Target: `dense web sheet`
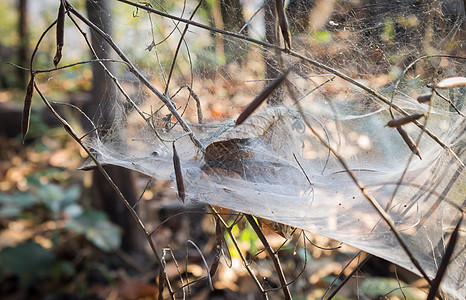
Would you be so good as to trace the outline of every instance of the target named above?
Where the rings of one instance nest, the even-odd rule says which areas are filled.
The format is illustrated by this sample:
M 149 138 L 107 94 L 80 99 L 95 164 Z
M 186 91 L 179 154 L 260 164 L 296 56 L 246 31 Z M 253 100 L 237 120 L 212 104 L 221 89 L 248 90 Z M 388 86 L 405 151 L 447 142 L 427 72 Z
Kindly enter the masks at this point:
M 126 71 L 121 71 L 120 79 L 132 92 L 146 120 L 133 108 L 117 100 L 102 105 L 101 109 L 121 111 L 122 115 L 103 136 L 93 133 L 84 140 L 93 150 L 101 163 L 122 166 L 155 178 L 174 181 L 172 144 L 174 140 L 181 161 L 187 200 L 220 206 L 328 236 L 418 272 L 383 219 L 362 193 L 341 163 L 315 135 L 313 130 L 340 155 L 363 188 L 390 216 L 405 242 L 428 275 L 434 278 L 452 231 L 459 219 L 466 199 L 466 180 L 464 170 L 466 156 L 465 87 L 437 90 L 443 96 L 433 95 L 432 102 L 420 103 L 415 99 L 421 94 L 431 92 L 429 85 L 443 78 L 466 75 L 465 60 L 460 57 L 440 57 L 436 54 L 464 56 L 464 9 L 459 1 L 400 1 L 399 6 L 386 7 L 388 1 L 375 1 L 370 5 L 363 1 L 316 1 L 315 10 L 321 9 L 325 20 L 314 19 L 310 27 L 302 28 L 296 20 L 289 20 L 292 36 L 292 50 L 344 73 L 359 83 L 376 91 L 385 99 L 393 102 L 395 119 L 403 116 L 400 112 L 425 114 L 416 124 L 410 123 L 402 127 L 417 145 L 422 159 L 412 153 L 396 129 L 385 126 L 391 118 L 387 103 L 349 82 L 295 56 L 263 46 L 190 26 L 179 54 L 167 93 L 203 147 L 197 147 L 166 108 Z M 149 39 L 134 40 L 123 50 L 162 92 L 166 87 L 170 62 L 181 34 L 174 29 L 174 21 L 151 14 L 151 19 L 140 10 L 136 25 L 144 29 Z M 233 120 L 272 78 L 265 64 L 279 73 L 292 67 L 287 83 L 279 88 L 284 104 L 260 108 L 241 125 L 235 127 Z M 462 232 L 442 287 L 453 296 L 459 299 L 466 294 L 466 258 L 464 229 Z M 244 34 L 264 40 L 262 3 L 243 1 L 244 22 L 250 25 Z M 197 21 L 221 28 L 219 21 L 204 11 L 196 15 Z M 169 11 L 187 19 L 197 3 L 187 3 L 186 11 L 175 5 Z M 199 99 L 202 109 L 210 111 L 200 123 L 197 105 Z M 224 23 L 223 29 L 239 32 L 243 29 Z M 224 107 L 220 118 L 214 116 L 220 105 Z M 137 57 L 145 47 L 147 60 Z M 126 18 L 130 17 L 129 6 L 124 6 Z M 450 99 L 459 113 L 442 97 Z M 424 123 L 429 132 L 421 132 Z M 166 49 L 171 55 L 161 54 Z

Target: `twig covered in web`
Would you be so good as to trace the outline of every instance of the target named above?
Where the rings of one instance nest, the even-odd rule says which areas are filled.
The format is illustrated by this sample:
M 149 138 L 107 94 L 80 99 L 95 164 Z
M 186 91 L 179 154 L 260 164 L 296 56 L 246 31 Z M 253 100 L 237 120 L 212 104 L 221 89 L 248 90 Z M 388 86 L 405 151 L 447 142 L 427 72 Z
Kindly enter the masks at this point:
M 466 117 L 466 115 L 463 114 L 450 99 L 441 94 L 434 86 L 433 89 L 436 95 L 437 95 L 442 99 L 448 103 L 450 104 L 450 105 L 460 116 L 465 117 Z
M 343 272 L 349 265 L 353 260 L 361 255 L 362 251 L 359 251 L 353 258 L 344 268 L 340 273 L 329 286 L 329 287 L 322 297 L 321 299 L 329 300 L 333 298 L 345 285 L 361 268 L 372 256 L 371 254 L 366 254 L 366 255 L 362 261 L 358 263 L 358 264 L 345 278 L 330 294 L 326 299 L 325 296 L 328 293 L 335 282 Z
M 197 22 L 178 17 L 167 13 L 162 12 L 128 0 L 115 0 L 156 14 L 161 16 L 175 20 L 207 30 L 242 40 L 268 48 L 273 49 L 299 59 L 303 60 L 316 67 L 322 69 L 339 77 L 355 86 L 357 86 L 396 111 L 405 116 L 410 114 L 397 105 L 393 104 L 392 101 L 373 89 L 338 70 L 327 65 L 319 62 L 295 51 L 285 48 L 263 41 L 255 39 L 245 35 L 236 33 L 229 31 L 220 29 Z M 419 122 L 415 121 L 413 123 L 424 131 L 425 131 L 428 136 L 443 148 L 447 150 L 461 163 L 463 163 L 452 150 L 449 146 L 444 143 L 438 136 L 428 129 L 423 127 Z M 458 58 L 465 59 L 462 57 L 456 57 Z
M 157 130 L 150 121 L 150 119 L 145 117 L 143 112 L 141 110 L 135 103 L 134 101 L 124 89 L 117 79 L 110 71 L 105 65 L 101 59 L 99 59 L 97 54 L 95 50 L 89 40 L 86 33 L 82 30 L 78 23 L 76 22 L 72 16 L 68 16 L 72 21 L 85 40 L 95 59 L 99 64 L 108 76 L 112 79 L 114 83 L 120 91 L 124 96 L 126 101 L 131 105 L 145 121 L 154 133 L 157 138 L 162 141 L 167 141 L 163 139 Z M 123 61 L 123 63 L 130 67 L 129 61 Z
M 204 147 L 200 141 L 195 135 L 189 126 L 184 120 L 178 112 L 168 97 L 160 92 L 131 62 L 122 51 L 114 42 L 110 35 L 108 35 L 82 15 L 67 1 L 67 6 L 70 12 L 77 17 L 87 25 L 94 31 L 104 39 L 115 51 L 121 58 L 124 61 L 129 64 L 129 70 L 142 82 L 162 101 L 177 120 L 180 124 L 183 129 L 188 133 L 195 146 L 199 148 L 200 150 L 204 150 Z
M 112 179 L 108 174 L 89 148 L 85 145 L 83 143 L 68 122 L 59 115 L 51 105 L 42 93 L 39 88 L 35 84 L 35 89 L 47 107 L 54 115 L 60 122 L 63 126 L 65 130 L 82 148 L 88 155 L 92 160 L 108 182 L 112 188 L 129 211 L 133 218 L 137 223 L 141 230 L 143 231 L 147 241 L 149 244 L 153 254 L 157 261 L 159 266 L 163 266 L 162 261 L 148 232 L 144 224 L 140 218 L 137 213 L 132 207 L 120 190 L 118 186 L 114 183 Z M 169 279 L 165 272 L 165 280 L 168 288 L 170 292 L 170 297 L 174 300 L 174 296 Z
M 239 245 L 235 237 L 232 232 L 232 227 L 237 223 L 235 222 L 230 226 L 227 225 L 227 224 L 220 215 L 214 207 L 210 205 L 209 207 L 216 217 L 219 220 L 226 230 L 234 245 L 243 263 L 243 265 L 246 269 L 248 273 L 253 280 L 254 283 L 261 293 L 261 294 L 264 299 L 268 299 L 268 297 L 267 293 L 261 285 L 257 277 L 252 270 L 247 262 L 246 258 L 245 258 Z
M 419 145 L 420 142 L 424 131 L 421 131 L 418 136 L 416 141 L 414 144 L 414 149 L 409 157 L 405 167 L 399 179 L 396 187 L 390 199 L 385 208 L 386 211 L 388 211 L 397 193 L 408 170 L 414 155 L 418 155 L 421 159 L 421 157 L 418 150 L 416 145 Z M 432 106 L 432 97 L 426 113 L 426 114 L 419 115 L 419 117 L 424 116 L 424 122 L 423 127 L 425 128 L 427 124 Z M 401 133 L 402 132 L 401 125 L 397 125 L 395 126 L 397 130 L 397 131 Z M 413 121 L 412 119 L 411 122 Z
M 431 284 L 431 280 L 404 240 L 402 236 L 396 227 L 394 222 L 392 218 L 384 209 L 373 196 L 368 193 L 365 188 L 363 184 L 359 181 L 354 173 L 348 165 L 345 159 L 314 129 L 307 119 L 303 113 L 303 118 L 306 124 L 313 134 L 324 146 L 328 148 L 337 159 L 342 167 L 344 168 L 351 179 L 358 188 L 362 194 L 374 208 L 391 230 L 394 236 L 415 267 L 419 271 L 429 284 Z M 289 90 L 292 97 L 296 102 L 297 98 L 293 94 L 291 89 L 289 89 Z M 298 102 L 297 103 L 298 107 L 300 111 L 303 111 Z
M 291 299 L 291 295 L 288 287 L 288 283 L 286 281 L 285 275 L 282 268 L 277 254 L 274 252 L 252 215 L 246 214 L 246 218 L 250 224 L 261 241 L 274 265 L 278 277 L 280 282 L 281 288 L 284 294 L 284 299 Z

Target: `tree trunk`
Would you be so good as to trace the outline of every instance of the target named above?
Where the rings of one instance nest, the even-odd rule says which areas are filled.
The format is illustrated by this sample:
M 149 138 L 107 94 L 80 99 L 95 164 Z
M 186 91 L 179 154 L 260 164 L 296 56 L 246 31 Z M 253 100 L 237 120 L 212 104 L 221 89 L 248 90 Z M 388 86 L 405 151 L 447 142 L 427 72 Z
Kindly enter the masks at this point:
M 142 234 L 124 204 L 118 197 L 99 170 L 93 171 L 93 182 L 92 193 L 94 204 L 97 208 L 104 210 L 108 215 L 111 221 L 120 226 L 123 231 L 122 244 L 122 250 L 129 252 L 134 252 L 142 249 Z M 93 71 L 93 79 L 92 100 L 86 109 L 86 113 L 94 118 L 96 126 L 100 125 L 102 129 L 98 131 L 102 138 L 110 127 L 124 112 L 116 109 L 123 106 L 115 105 L 113 101 L 120 101 L 116 92 L 116 88 L 110 78 L 99 64 L 96 63 L 92 65 Z M 107 33 L 111 35 L 111 3 L 107 0 L 87 0 L 88 19 Z M 115 183 L 120 189 L 122 193 L 131 204 L 135 203 L 137 199 L 136 191 L 132 172 L 126 169 L 118 167 L 106 167 L 105 169 Z M 111 48 L 100 36 L 91 32 L 91 42 L 96 53 L 99 58 L 110 58 Z M 112 72 L 112 64 L 106 64 L 107 68 Z
M 224 27 L 223 29 L 234 32 L 238 33 L 245 23 L 243 13 L 243 9 L 240 0 L 220 0 L 220 9 Z M 244 59 L 247 53 L 248 43 L 235 39 L 224 37 L 224 51 L 227 64 L 232 61 L 237 60 L 240 64 L 244 62 Z M 247 32 L 243 32 L 243 34 L 247 34 Z
M 27 19 L 27 0 L 19 0 L 18 7 L 19 14 L 18 27 L 19 40 L 18 55 L 18 65 L 26 67 L 28 64 L 28 44 L 29 38 L 28 40 Z M 24 70 L 18 68 L 18 78 L 19 86 L 26 89 L 27 81 L 27 72 Z
M 288 20 L 292 31 L 299 33 L 308 32 L 309 28 L 310 21 L 309 19 L 311 11 L 315 4 L 315 0 L 290 0 L 287 9 Z
M 265 3 L 264 9 L 264 16 L 265 28 L 266 42 L 273 44 L 278 44 L 279 42 L 277 32 L 276 18 L 277 19 L 275 4 L 275 0 L 270 0 Z M 280 71 L 278 55 L 281 54 L 271 51 L 267 51 L 264 55 L 265 68 L 266 72 L 266 79 L 271 80 L 275 79 L 280 75 Z M 283 103 L 284 89 L 282 84 L 272 92 L 267 101 L 268 105 L 279 105 Z

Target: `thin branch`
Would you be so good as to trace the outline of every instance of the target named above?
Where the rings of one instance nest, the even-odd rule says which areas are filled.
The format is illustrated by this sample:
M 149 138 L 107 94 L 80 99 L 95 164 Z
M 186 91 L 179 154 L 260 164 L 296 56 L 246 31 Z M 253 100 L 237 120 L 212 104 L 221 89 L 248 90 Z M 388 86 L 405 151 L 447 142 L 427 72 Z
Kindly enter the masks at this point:
M 181 44 L 186 41 L 184 41 L 184 37 L 186 34 L 188 30 L 189 24 L 186 24 L 184 29 L 182 33 L 175 51 L 171 66 L 167 80 L 165 89 L 164 94 L 168 96 L 168 91 L 174 68 L 178 54 L 181 48 Z M 204 0 L 199 0 L 199 2 L 191 14 L 189 20 L 192 20 L 197 11 L 200 7 L 203 1 Z
M 69 11 L 77 17 L 82 21 L 105 40 L 120 57 L 124 61 L 128 64 L 128 67 L 131 73 L 132 73 L 142 82 L 165 104 L 168 109 L 172 114 L 178 121 L 183 129 L 184 130 L 189 133 L 189 135 L 195 146 L 199 148 L 203 152 L 205 148 L 178 112 L 175 107 L 167 96 L 163 94 L 151 83 L 149 81 L 131 62 L 122 51 L 115 43 L 109 34 L 106 33 L 99 28 L 82 15 L 66 0 Z M 145 9 L 149 9 L 147 7 L 143 6 Z
M 440 93 L 438 91 L 434 86 L 433 89 L 437 95 L 445 101 L 449 103 L 450 105 L 460 116 L 465 117 L 466 117 L 454 104 L 450 99 L 444 96 Z
M 90 60 L 82 61 L 66 65 L 51 69 L 45 69 L 35 70 L 34 72 L 37 74 L 41 73 L 45 73 L 52 72 L 68 68 L 75 66 L 96 62 L 113 62 L 122 63 L 128 65 L 125 61 L 113 59 L 92 59 Z
M 191 240 L 187 240 L 186 244 L 190 244 L 194 246 L 199 253 L 206 269 L 207 271 L 207 275 L 210 289 L 211 289 L 212 292 L 214 290 L 212 282 L 212 278 L 211 278 L 208 264 L 202 252 L 196 244 Z M 188 249 L 186 245 L 186 258 L 188 255 Z
M 94 155 L 91 150 L 84 145 L 75 132 L 65 119 L 60 116 L 51 105 L 49 101 L 44 96 L 36 84 L 34 86 L 39 95 L 47 107 L 62 124 L 66 132 L 68 132 L 73 139 L 85 150 L 88 155 L 93 161 L 117 195 L 127 208 L 130 212 L 131 215 L 138 225 L 143 232 L 149 244 L 155 258 L 160 266 L 162 266 L 162 262 L 158 254 L 154 244 L 151 238 L 148 233 L 144 224 L 118 187 L 114 182 Z M 167 285 L 169 287 L 171 299 L 175 299 L 171 288 L 168 276 L 164 271 Z
M 278 255 L 274 252 L 252 215 L 245 214 L 246 218 L 258 236 L 269 255 L 273 263 L 277 273 L 277 275 L 281 284 L 281 288 L 284 294 L 285 299 L 290 300 L 292 299 L 284 273 L 278 258 Z
M 209 205 L 209 207 L 211 210 L 216 216 L 221 223 L 225 228 L 233 243 L 248 273 L 255 283 L 264 299 L 268 299 L 268 295 L 267 294 L 261 285 L 259 281 L 254 273 L 249 266 L 246 259 L 243 254 L 239 245 L 234 235 L 233 234 L 231 229 L 233 225 L 230 228 L 213 206 Z
M 394 104 L 387 98 L 378 92 L 372 89 L 364 84 L 359 82 L 345 74 L 337 70 L 292 50 L 288 49 L 263 41 L 258 40 L 245 35 L 240 34 L 220 29 L 200 23 L 182 18 L 174 16 L 170 14 L 161 12 L 159 11 L 128 0 L 115 0 L 156 14 L 161 16 L 175 20 L 207 30 L 228 36 L 229 36 L 255 44 L 282 52 L 294 57 L 301 59 L 316 67 L 327 71 L 362 89 L 382 102 L 405 116 L 409 115 L 406 111 Z M 422 126 L 419 122 L 415 121 L 414 124 L 426 132 L 427 135 L 443 148 L 449 151 L 459 163 L 463 164 L 463 163 L 447 144 L 444 143 L 432 132 L 426 128 L 422 128 Z M 448 56 L 459 59 L 466 59 L 466 57 L 456 56 Z
M 413 264 L 423 277 L 431 284 L 431 280 L 426 273 L 407 245 L 400 233 L 397 229 L 391 217 L 383 208 L 377 201 L 373 196 L 368 193 L 363 185 L 359 181 L 354 174 L 344 158 L 330 145 L 327 142 L 312 126 L 307 119 L 303 113 L 302 115 L 304 120 L 306 124 L 311 131 L 323 145 L 329 149 L 346 171 L 349 176 L 354 183 L 358 188 L 362 194 L 375 209 L 389 227 L 402 248 L 405 252 Z M 292 94 L 293 98 L 297 104 L 300 111 L 302 111 L 301 106 L 296 100 L 297 98 Z M 289 89 L 291 94 L 293 92 Z
M 351 272 L 329 296 L 326 300 L 328 300 L 332 299 L 348 281 L 352 278 L 354 274 L 360 270 L 360 269 L 372 256 L 371 254 L 367 254 L 365 258 L 359 263 L 358 264 Z M 324 299 L 325 293 L 324 296 L 321 298 Z
M 146 184 L 140 196 L 137 201 L 133 204 L 132 208 L 135 209 L 139 203 L 149 186 L 149 185 L 151 182 L 153 178 L 151 176 L 150 178 Z

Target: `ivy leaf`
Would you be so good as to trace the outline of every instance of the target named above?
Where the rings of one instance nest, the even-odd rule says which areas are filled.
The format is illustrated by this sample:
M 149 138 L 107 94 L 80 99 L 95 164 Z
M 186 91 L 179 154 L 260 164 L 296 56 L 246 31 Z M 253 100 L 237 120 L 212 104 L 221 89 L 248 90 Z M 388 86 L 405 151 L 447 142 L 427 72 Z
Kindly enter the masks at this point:
M 18 245 L 14 247 L 8 247 L 3 249 L 0 253 L 0 273 L 2 276 L 9 275 L 14 275 L 20 278 L 21 285 L 30 285 L 36 278 L 43 277 L 49 274 L 51 269 L 55 266 L 56 260 L 54 253 L 44 248 L 40 244 L 30 241 Z
M 121 229 L 109 221 L 106 215 L 102 212 L 91 210 L 93 211 L 88 211 L 75 218 L 68 221 L 65 226 L 67 229 L 83 236 L 101 250 L 106 251 L 111 251 L 119 248 L 121 244 Z

